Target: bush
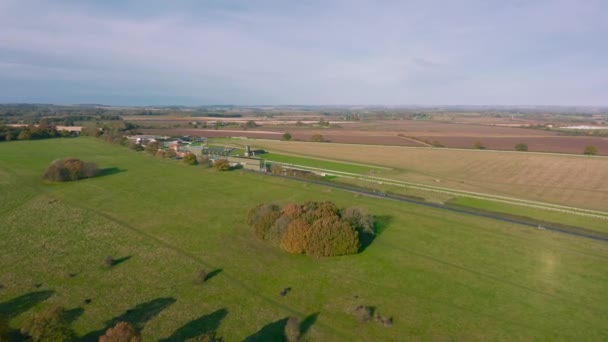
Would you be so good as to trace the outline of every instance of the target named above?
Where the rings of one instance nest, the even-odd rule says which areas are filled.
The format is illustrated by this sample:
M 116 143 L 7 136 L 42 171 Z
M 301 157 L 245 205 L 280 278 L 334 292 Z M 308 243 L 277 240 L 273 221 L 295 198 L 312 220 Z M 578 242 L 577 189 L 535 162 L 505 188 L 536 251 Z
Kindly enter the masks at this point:
M 248 224 L 253 227 L 255 235 L 261 239 L 265 239 L 266 234 L 276 221 L 281 215 L 280 208 L 276 205 L 271 203 L 269 204 L 262 204 L 254 208 L 249 212 L 248 217 Z
M 195 277 L 195 281 L 198 283 L 203 283 L 205 282 L 207 277 L 207 272 L 203 269 L 198 270 Z
M 118 322 L 115 326 L 110 328 L 106 331 L 104 335 L 99 337 L 99 342 L 141 342 L 142 340 L 141 336 L 139 335 L 131 324 L 127 322 Z
M 285 339 L 286 337 L 287 342 L 296 342 L 299 340 L 300 336 L 300 329 L 299 327 L 300 323 L 298 319 L 294 317 L 289 317 L 286 323 L 284 331 Z
M 528 151 L 528 145 L 524 143 L 520 143 L 516 145 L 515 146 L 515 150 L 518 151 Z
M 373 308 L 369 306 L 365 306 L 359 305 L 355 310 L 355 315 L 359 321 L 363 322 L 367 322 L 371 320 L 373 316 Z
M 598 153 L 598 149 L 596 146 L 592 145 L 587 145 L 584 149 L 583 153 L 586 155 L 595 155 Z
M 148 154 L 155 155 L 160 148 L 160 143 L 157 141 L 152 141 L 147 143 L 144 149 Z
M 104 267 L 109 268 L 113 266 L 115 261 L 114 260 L 112 256 L 106 256 L 104 259 Z
M 311 136 L 311 141 L 316 142 L 324 142 L 326 141 L 323 136 L 324 135 L 318 134 L 316 134 Z
M 373 218 L 365 209 L 354 207 L 344 209 L 341 213 L 341 216 L 343 220 L 347 221 L 357 229 L 360 234 L 375 235 L 374 228 Z
M 475 147 L 473 148 L 480 149 L 484 149 L 486 148 L 481 141 L 480 142 L 479 140 L 475 142 L 473 146 Z
M 86 163 L 76 158 L 67 158 L 53 161 L 43 174 L 43 179 L 50 181 L 57 182 L 75 181 L 76 180 L 93 177 L 97 174 L 97 166 L 93 163 Z
M 279 245 L 283 236 L 284 236 L 287 231 L 289 225 L 292 221 L 292 219 L 284 214 L 278 218 L 268 230 L 265 235 L 264 239 L 273 243 Z
M 288 141 L 292 139 L 292 135 L 289 133 L 287 132 L 282 135 L 282 140 Z
M 185 155 L 183 159 L 183 162 L 189 165 L 197 165 L 198 163 L 198 161 L 195 155 L 191 153 L 189 153 Z
M 22 333 L 29 335 L 34 342 L 43 341 L 72 341 L 74 337 L 74 333 L 65 318 L 64 309 L 58 306 L 53 306 L 38 312 L 25 321 L 21 330 Z
M 227 159 L 218 159 L 213 163 L 214 168 L 220 171 L 229 171 L 231 168 L 230 164 Z

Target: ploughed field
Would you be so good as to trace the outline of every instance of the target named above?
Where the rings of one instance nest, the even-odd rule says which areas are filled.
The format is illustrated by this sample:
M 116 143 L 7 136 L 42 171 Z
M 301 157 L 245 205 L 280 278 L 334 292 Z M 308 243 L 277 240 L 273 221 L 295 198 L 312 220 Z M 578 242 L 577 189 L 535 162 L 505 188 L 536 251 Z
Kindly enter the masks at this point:
M 394 171 L 382 172 L 377 176 L 434 185 L 455 189 L 510 196 L 556 204 L 597 210 L 608 211 L 608 162 L 608 158 L 599 156 L 568 155 L 525 152 L 509 152 L 482 150 L 454 150 L 435 148 L 412 148 L 393 146 L 373 146 L 342 144 L 262 140 L 248 141 L 248 143 L 273 152 L 280 152 L 388 167 L 393 167 Z
M 145 134 L 198 135 L 209 137 L 247 137 L 251 138 L 281 140 L 283 132 L 290 132 L 294 140 L 309 141 L 314 134 L 321 134 L 328 141 L 338 143 L 382 145 L 413 146 L 428 146 L 428 144 L 437 143 L 449 148 L 474 148 L 475 143 L 479 141 L 486 149 L 509 150 L 514 150 L 516 144 L 523 143 L 528 145 L 530 151 L 581 154 L 587 145 L 594 145 L 599 149 L 599 154 L 608 155 L 608 137 L 576 136 L 570 136 L 562 135 L 558 132 L 516 127 L 492 126 L 488 125 L 440 122 L 430 122 L 406 120 L 385 120 L 358 122 L 336 122 L 341 128 L 304 128 L 291 125 L 280 125 L 275 122 L 269 123 L 263 120 L 257 120 L 261 127 L 245 130 L 233 128 L 220 129 L 216 130 L 212 129 L 179 128 L 175 129 L 142 129 Z
M 295 316 L 307 323 L 301 326 L 305 339 L 316 341 L 437 339 L 480 340 L 527 340 L 534 339 L 607 340 L 608 334 L 604 319 L 608 314 L 608 243 L 381 199 L 356 196 L 349 192 L 246 172 L 220 172 L 157 158 L 89 138 L 0 143 L 0 312 L 11 316 L 11 325 L 17 328 L 30 313 L 50 304 L 64 305 L 72 314 L 73 326 L 79 335 L 90 341 L 116 319 L 129 320 L 142 330 L 145 340 L 180 341 L 214 329 L 228 341 L 250 340 L 277 340 L 284 317 Z M 246 210 L 258 203 L 272 201 L 333 200 L 340 206 L 360 206 L 376 216 L 379 235 L 360 255 L 316 259 L 301 255 L 290 255 L 255 238 L 245 222 Z M 70 156 L 97 163 L 105 176 L 60 184 L 44 184 L 39 178 L 51 160 Z M 353 314 L 358 305 L 374 306 L 380 315 L 393 317 L 394 325 L 387 328 L 375 322 L 360 323 Z M 214 275 L 204 284 L 194 283 L 195 273 L 202 267 Z M 108 270 L 103 267 L 103 260 L 108 254 L 122 261 Z M 286 296 L 279 296 L 280 290 L 292 287 Z

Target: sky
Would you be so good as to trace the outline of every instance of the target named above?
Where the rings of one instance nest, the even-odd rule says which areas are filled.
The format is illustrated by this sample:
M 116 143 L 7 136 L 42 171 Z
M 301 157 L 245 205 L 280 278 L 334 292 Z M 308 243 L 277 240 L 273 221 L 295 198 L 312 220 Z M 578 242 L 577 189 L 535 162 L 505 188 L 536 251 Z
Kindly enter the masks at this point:
M 244 0 L 140 1 L 118 0 L 93 1 L 77 0 L 32 1 L 28 0 L 0 0 L 0 103 L 30 102 L 63 104 L 94 103 L 113 105 L 204 105 L 219 104 L 252 105 L 561 105 L 597 106 L 608 105 L 608 0 L 443 0 L 398 1 L 368 0 Z

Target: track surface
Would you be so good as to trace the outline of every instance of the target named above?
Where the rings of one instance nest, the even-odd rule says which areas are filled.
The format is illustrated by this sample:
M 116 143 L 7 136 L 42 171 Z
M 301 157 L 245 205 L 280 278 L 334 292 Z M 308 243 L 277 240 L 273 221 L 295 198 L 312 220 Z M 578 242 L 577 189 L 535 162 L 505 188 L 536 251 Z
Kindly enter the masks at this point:
M 264 175 L 299 181 L 306 183 L 319 185 L 347 191 L 369 196 L 397 201 L 411 204 L 420 205 L 437 209 L 470 215 L 523 226 L 530 228 L 546 230 L 578 237 L 604 242 L 608 242 L 608 237 L 590 234 L 568 230 L 554 226 L 548 225 L 542 225 L 542 227 L 537 224 L 525 221 L 507 217 L 496 214 L 484 213 L 459 208 L 449 207 L 444 205 L 417 200 L 400 196 L 373 191 L 371 191 L 349 186 L 292 177 L 277 175 L 267 173 Z

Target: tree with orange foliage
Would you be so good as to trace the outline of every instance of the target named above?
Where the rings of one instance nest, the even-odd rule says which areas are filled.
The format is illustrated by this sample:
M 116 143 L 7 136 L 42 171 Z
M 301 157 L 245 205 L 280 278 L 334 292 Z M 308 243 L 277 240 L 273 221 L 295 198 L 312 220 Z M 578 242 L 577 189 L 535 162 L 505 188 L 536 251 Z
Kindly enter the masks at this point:
M 141 336 L 136 331 L 130 323 L 126 322 L 118 322 L 115 326 L 110 328 L 106 331 L 104 335 L 99 338 L 99 342 L 141 342 L 142 340 Z

